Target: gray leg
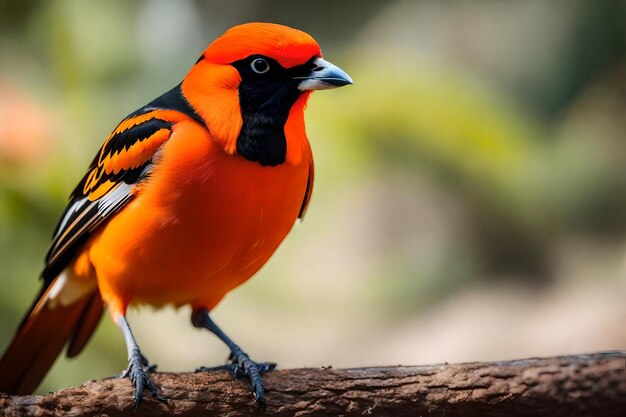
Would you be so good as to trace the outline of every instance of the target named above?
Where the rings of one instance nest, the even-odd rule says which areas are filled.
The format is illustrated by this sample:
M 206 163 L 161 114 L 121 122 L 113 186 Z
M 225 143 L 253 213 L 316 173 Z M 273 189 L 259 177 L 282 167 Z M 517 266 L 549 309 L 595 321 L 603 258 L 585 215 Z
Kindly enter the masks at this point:
M 148 376 L 148 372 L 154 369 L 148 365 L 148 362 L 141 352 L 135 340 L 126 318 L 123 315 L 119 320 L 119 325 L 124 335 L 126 343 L 128 355 L 128 368 L 123 372 L 122 377 L 128 377 L 131 381 L 134 388 L 135 412 L 142 401 L 144 388 L 148 388 L 151 392 L 153 397 L 161 401 L 165 400 L 160 397 L 156 388 Z
M 227 345 L 230 350 L 230 363 L 225 365 L 210 368 L 204 367 L 199 368 L 195 371 L 231 370 L 236 377 L 246 376 L 250 381 L 252 390 L 255 397 L 256 403 L 263 409 L 266 405 L 264 393 L 264 386 L 260 376 L 261 373 L 272 370 L 276 367 L 276 363 L 257 363 L 251 360 L 249 356 L 228 336 L 223 332 L 211 318 L 207 310 L 197 310 L 192 313 L 192 322 L 195 327 L 204 328 L 215 334 L 219 339 Z

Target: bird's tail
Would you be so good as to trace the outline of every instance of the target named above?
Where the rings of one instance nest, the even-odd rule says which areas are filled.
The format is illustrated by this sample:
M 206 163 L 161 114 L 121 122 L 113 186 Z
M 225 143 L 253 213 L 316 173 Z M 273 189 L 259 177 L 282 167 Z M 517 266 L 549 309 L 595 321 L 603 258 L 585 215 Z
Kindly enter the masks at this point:
M 95 282 L 85 283 L 69 278 L 65 271 L 48 286 L 44 288 L 23 320 L 13 339 L 0 360 L 0 391 L 16 395 L 31 394 L 43 379 L 65 345 L 69 341 L 67 353 L 68 357 L 76 356 L 84 347 L 97 326 L 102 315 L 104 306 Z

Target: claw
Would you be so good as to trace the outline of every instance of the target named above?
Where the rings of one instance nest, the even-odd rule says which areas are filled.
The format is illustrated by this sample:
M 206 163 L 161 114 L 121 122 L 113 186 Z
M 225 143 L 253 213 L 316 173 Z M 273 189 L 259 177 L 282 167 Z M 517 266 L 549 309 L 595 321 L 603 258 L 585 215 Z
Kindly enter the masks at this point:
M 194 371 L 199 372 L 228 371 L 232 373 L 235 378 L 247 377 L 250 381 L 251 385 L 251 390 L 255 399 L 251 404 L 258 406 L 261 411 L 265 411 L 266 405 L 264 390 L 264 386 L 260 375 L 276 368 L 276 363 L 268 362 L 257 363 L 251 360 L 247 354 L 240 350 L 230 354 L 230 363 L 223 365 L 212 367 L 199 367 Z
M 204 366 L 196 368 L 195 371 L 196 373 L 201 372 L 225 371 L 233 372 L 234 374 L 236 365 L 232 364 L 224 364 L 226 365 L 222 365 L 211 367 L 204 367 Z
M 146 359 L 139 350 L 135 349 L 129 359 L 129 367 L 122 373 L 122 377 L 126 377 L 130 379 L 134 389 L 134 401 L 135 403 L 134 412 L 136 412 L 142 401 L 143 397 L 143 393 L 146 388 L 150 390 L 152 397 L 162 402 L 166 402 L 165 398 L 159 395 L 158 390 L 149 377 L 148 374 L 152 372 L 156 369 L 156 365 L 149 366 Z

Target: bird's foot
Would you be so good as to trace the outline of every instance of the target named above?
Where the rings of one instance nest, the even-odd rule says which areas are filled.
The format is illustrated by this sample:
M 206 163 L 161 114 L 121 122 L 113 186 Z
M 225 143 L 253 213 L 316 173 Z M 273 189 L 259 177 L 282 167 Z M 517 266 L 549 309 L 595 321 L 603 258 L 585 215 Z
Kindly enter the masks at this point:
M 137 410 L 142 401 L 144 389 L 149 389 L 153 397 L 160 401 L 166 401 L 159 394 L 157 389 L 147 374 L 155 372 L 156 365 L 149 365 L 147 360 L 138 349 L 134 349 L 129 359 L 129 364 L 127 369 L 122 373 L 122 377 L 129 377 L 134 388 L 135 411 Z
M 222 370 L 231 371 L 235 378 L 247 377 L 250 382 L 256 405 L 263 411 L 266 406 L 264 387 L 260 374 L 276 369 L 276 363 L 267 362 L 257 363 L 250 359 L 248 355 L 240 349 L 232 352 L 229 358 L 230 362 L 224 365 L 212 367 L 201 367 L 196 369 L 196 372 L 224 371 Z
M 148 360 L 139 350 L 136 349 L 132 351 L 134 356 L 138 355 L 141 367 L 145 372 L 150 373 L 155 373 L 158 366 L 157 364 L 150 364 Z M 129 371 L 131 366 L 132 358 L 129 362 L 129 367 L 123 371 L 120 377 L 124 378 L 129 376 Z

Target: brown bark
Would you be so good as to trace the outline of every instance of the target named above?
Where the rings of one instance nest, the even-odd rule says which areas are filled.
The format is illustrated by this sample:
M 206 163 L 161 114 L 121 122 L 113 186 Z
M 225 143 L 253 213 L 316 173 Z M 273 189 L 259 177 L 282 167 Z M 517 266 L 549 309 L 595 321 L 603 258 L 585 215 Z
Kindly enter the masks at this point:
M 277 371 L 264 375 L 267 391 L 267 416 L 482 416 L 569 416 L 626 417 L 626 352 L 606 352 L 595 354 L 485 363 L 444 364 L 426 366 L 361 368 L 357 369 L 297 369 Z M 153 379 L 168 403 L 161 403 L 151 398 L 148 392 L 136 415 L 211 416 L 249 416 L 255 409 L 250 405 L 252 398 L 246 381 L 233 380 L 229 374 L 222 372 L 208 373 L 155 373 Z M 69 388 L 42 396 L 8 396 L 0 394 L 0 415 L 12 416 L 101 415 L 114 416 L 131 415 L 133 410 L 132 389 L 128 380 L 113 378 L 89 382 L 79 387 Z

